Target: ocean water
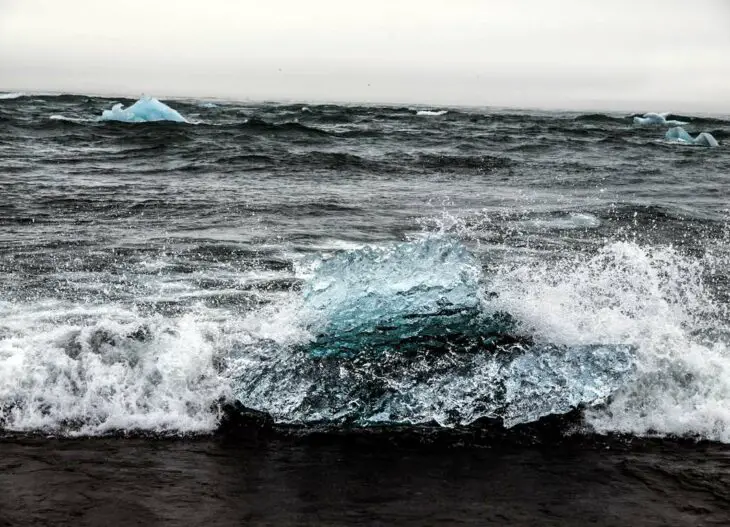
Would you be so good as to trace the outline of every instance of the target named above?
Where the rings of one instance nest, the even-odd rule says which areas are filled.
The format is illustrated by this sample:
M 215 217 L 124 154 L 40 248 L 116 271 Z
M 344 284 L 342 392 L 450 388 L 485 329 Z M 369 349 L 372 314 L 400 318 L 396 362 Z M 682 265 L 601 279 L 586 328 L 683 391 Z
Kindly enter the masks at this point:
M 165 101 L 189 122 L 120 122 L 99 120 L 103 111 L 132 101 L 73 95 L 51 96 L 0 94 L 0 425 L 9 446 L 25 436 L 68 438 L 136 436 L 133 449 L 162 440 L 209 441 L 240 407 L 267 413 L 275 434 L 326 437 L 416 437 L 419 445 L 435 434 L 463 444 L 464 434 L 486 445 L 492 432 L 509 446 L 514 431 L 530 430 L 535 443 L 574 441 L 603 448 L 605 437 L 632 443 L 711 441 L 723 456 L 730 439 L 730 175 L 730 117 L 676 115 L 691 135 L 709 131 L 721 145 L 711 148 L 666 142 L 664 126 L 636 126 L 632 115 L 469 108 Z M 726 474 L 726 465 L 717 462 L 714 474 Z M 552 440 L 539 435 L 547 421 Z

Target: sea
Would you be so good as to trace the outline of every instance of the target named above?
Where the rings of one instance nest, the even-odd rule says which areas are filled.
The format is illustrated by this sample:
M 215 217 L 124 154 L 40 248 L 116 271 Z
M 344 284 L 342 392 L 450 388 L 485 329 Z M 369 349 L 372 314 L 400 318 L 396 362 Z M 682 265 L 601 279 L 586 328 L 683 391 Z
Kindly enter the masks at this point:
M 242 102 L 207 99 L 164 100 L 0 93 L 0 483 L 0 525 L 730 525 L 730 161 L 729 115 L 665 115 L 668 123 L 636 121 L 631 113 L 385 105 Z M 710 133 L 720 146 L 700 146 L 664 136 L 677 123 L 691 135 Z

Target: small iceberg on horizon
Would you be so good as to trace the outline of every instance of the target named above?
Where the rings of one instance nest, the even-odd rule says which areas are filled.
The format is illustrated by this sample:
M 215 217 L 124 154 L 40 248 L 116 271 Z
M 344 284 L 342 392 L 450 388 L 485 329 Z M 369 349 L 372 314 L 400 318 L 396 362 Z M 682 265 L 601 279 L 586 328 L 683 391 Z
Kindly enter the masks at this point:
M 683 128 L 678 126 L 668 130 L 665 135 L 665 140 L 675 142 L 686 144 L 709 147 L 716 147 L 720 145 L 715 138 L 710 133 L 704 132 L 700 133 L 695 139 Z
M 126 108 L 120 103 L 114 105 L 111 110 L 104 110 L 100 119 L 102 121 L 116 121 L 134 123 L 166 121 L 189 123 L 180 113 L 154 98 L 149 96 L 143 96 L 138 101 Z
M 643 126 L 652 125 L 663 126 L 661 125 L 670 126 L 679 126 L 686 125 L 687 122 L 666 119 L 671 113 L 664 113 L 660 114 L 658 113 L 650 112 L 644 114 L 643 117 L 636 116 L 633 118 L 634 124 Z

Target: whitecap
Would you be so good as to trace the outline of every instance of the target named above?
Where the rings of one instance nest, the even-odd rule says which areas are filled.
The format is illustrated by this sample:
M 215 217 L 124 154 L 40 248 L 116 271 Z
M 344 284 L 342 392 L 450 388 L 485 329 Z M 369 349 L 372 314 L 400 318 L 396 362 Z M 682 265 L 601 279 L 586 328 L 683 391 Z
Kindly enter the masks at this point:
M 572 213 L 562 216 L 543 219 L 537 219 L 525 222 L 530 226 L 542 229 L 564 229 L 595 228 L 601 225 L 601 221 L 596 216 L 586 213 Z
M 633 120 L 635 125 L 646 126 L 650 125 L 661 126 L 679 126 L 686 125 L 686 122 L 674 120 L 669 120 L 665 119 L 671 114 L 667 113 L 658 113 L 650 112 L 643 115 L 643 117 L 635 116 Z
M 60 115 L 56 115 L 54 114 L 49 117 L 50 120 L 61 121 L 71 122 L 75 123 L 79 123 L 94 122 L 94 120 L 92 119 L 76 117 L 71 117 Z

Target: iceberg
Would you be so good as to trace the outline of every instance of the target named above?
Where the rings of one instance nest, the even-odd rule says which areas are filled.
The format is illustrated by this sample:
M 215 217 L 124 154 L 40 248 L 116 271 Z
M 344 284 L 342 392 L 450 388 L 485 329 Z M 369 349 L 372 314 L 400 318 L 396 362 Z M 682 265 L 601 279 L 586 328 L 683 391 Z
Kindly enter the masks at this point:
M 694 144 L 701 146 L 711 147 L 715 147 L 719 146 L 718 141 L 711 134 L 706 132 L 701 132 L 694 140 Z
M 652 125 L 663 126 L 661 125 L 670 126 L 679 126 L 686 125 L 686 122 L 673 120 L 668 120 L 665 118 L 671 114 L 665 113 L 660 114 L 658 113 L 650 112 L 643 115 L 643 117 L 635 116 L 633 120 L 634 124 L 643 126 Z
M 312 328 L 317 336 L 309 352 L 315 356 L 349 355 L 362 348 L 378 348 L 382 350 L 407 347 L 406 341 L 418 347 L 420 341 L 438 340 L 441 335 L 458 334 L 470 339 L 481 335 L 481 315 L 478 285 L 478 262 L 457 240 L 432 238 L 415 243 L 402 243 L 387 247 L 371 247 L 340 253 L 329 259 L 319 262 L 314 273 L 302 290 L 305 304 L 313 313 L 318 313 L 322 319 L 320 328 Z M 508 320 L 496 320 L 485 332 L 490 336 L 501 329 L 502 322 L 508 326 Z
M 693 139 L 689 133 L 683 128 L 678 126 L 668 130 L 665 135 L 665 139 L 669 141 L 676 141 L 680 142 L 693 143 Z
M 704 132 L 700 133 L 695 139 L 683 128 L 678 126 L 668 130 L 665 135 L 665 139 L 669 141 L 693 145 L 709 147 L 716 147 L 720 145 L 715 138 L 710 133 Z
M 118 121 L 131 123 L 135 123 L 159 121 L 169 121 L 187 123 L 189 122 L 178 112 L 153 97 L 144 96 L 136 102 L 125 109 L 121 103 L 113 105 L 112 110 L 104 110 L 100 119 L 103 121 Z

